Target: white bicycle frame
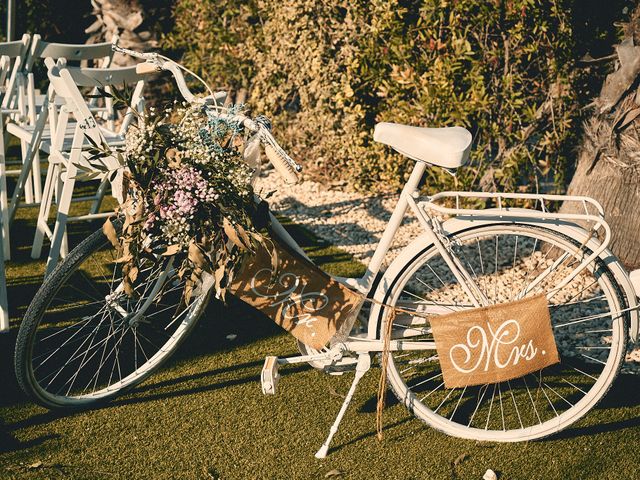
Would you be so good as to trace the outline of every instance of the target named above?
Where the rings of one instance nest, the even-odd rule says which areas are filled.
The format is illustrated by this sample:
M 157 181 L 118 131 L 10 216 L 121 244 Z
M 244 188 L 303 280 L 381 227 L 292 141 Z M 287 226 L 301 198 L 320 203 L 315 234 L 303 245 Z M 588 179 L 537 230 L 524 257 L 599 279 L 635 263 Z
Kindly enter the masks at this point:
M 442 192 L 421 201 L 418 186 L 428 164 L 418 161 L 402 191 L 395 208 L 363 276 L 357 279 L 336 277 L 338 281 L 365 295 L 370 293 L 395 236 L 409 208 L 416 217 L 431 244 L 436 248 L 467 295 L 474 307 L 486 306 L 490 303 L 460 260 L 447 247 L 442 231 L 442 222 L 429 214 L 429 210 L 446 215 L 473 218 L 491 218 L 495 221 L 515 221 L 525 223 L 533 221 L 572 222 L 590 222 L 592 232 L 601 232 L 603 239 L 590 255 L 583 257 L 581 261 L 557 287 L 546 293 L 549 300 L 570 282 L 608 247 L 612 232 L 604 219 L 604 213 L 600 204 L 591 198 L 579 196 L 528 194 L 508 194 L 465 192 Z M 366 338 L 348 339 L 342 347 L 346 350 L 359 353 L 382 351 L 383 341 L 379 336 L 379 322 L 377 318 L 370 320 Z M 460 200 L 466 198 L 492 198 L 498 203 L 497 208 L 476 210 L 460 208 Z M 576 202 L 583 206 L 584 213 L 556 213 L 548 211 L 546 203 L 553 201 Z M 430 350 L 435 348 L 435 344 L 428 342 L 413 342 L 409 340 L 391 340 L 390 350 Z M 302 250 L 272 215 L 272 222 L 276 232 L 290 247 L 303 254 Z M 539 203 L 541 210 L 505 207 L 506 200 L 527 200 Z M 428 305 L 422 314 L 443 314 L 442 307 Z M 438 200 L 455 198 L 456 208 L 439 206 Z M 552 267 L 543 272 L 532 282 L 532 286 L 539 284 L 552 271 Z M 569 254 L 565 254 L 556 261 L 554 267 L 566 260 Z

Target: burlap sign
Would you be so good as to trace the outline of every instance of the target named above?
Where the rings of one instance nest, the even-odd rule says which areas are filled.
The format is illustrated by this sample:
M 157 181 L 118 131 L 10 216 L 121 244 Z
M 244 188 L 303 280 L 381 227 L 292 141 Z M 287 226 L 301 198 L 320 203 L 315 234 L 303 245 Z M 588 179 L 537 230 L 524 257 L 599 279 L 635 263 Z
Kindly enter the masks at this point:
M 551 325 L 547 300 L 544 294 L 507 303 L 467 310 L 429 318 L 431 325 L 446 388 L 452 388 L 501 382 L 523 376 L 559 362 L 559 357 Z
M 316 349 L 323 348 L 344 324 L 352 324 L 362 302 L 362 296 L 350 290 L 332 279 L 313 264 L 274 240 L 274 244 L 277 255 L 277 269 L 272 266 L 272 252 L 263 247 L 259 248 L 255 256 L 248 259 L 229 289 L 237 297 L 261 311 L 279 325 L 305 344 Z M 345 325 L 349 330 L 351 325 Z

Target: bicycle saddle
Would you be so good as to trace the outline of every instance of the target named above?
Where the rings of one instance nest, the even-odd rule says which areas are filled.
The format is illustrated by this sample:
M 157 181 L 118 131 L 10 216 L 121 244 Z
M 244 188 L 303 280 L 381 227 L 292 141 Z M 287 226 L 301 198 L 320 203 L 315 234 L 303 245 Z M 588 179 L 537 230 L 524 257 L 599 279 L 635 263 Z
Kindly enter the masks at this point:
M 462 127 L 430 128 L 418 127 L 384 122 L 376 124 L 374 132 L 374 140 L 387 145 L 409 158 L 450 169 L 458 168 L 466 162 L 468 158 L 472 141 L 472 136 L 470 132 Z

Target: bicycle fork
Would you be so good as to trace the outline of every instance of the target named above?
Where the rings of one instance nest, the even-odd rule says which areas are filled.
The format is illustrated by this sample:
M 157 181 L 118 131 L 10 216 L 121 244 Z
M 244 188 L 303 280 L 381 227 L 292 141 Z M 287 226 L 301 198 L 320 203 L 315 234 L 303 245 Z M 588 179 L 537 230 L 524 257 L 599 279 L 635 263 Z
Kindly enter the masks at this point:
M 328 358 L 335 359 L 341 358 L 345 348 L 337 346 L 326 353 L 315 355 L 309 355 L 279 359 L 273 356 L 266 357 L 261 376 L 262 389 L 264 394 L 275 394 L 277 384 L 280 377 L 278 370 L 279 365 L 301 363 Z M 354 379 L 334 422 L 325 441 L 314 456 L 319 459 L 326 458 L 330 444 L 350 404 L 358 384 L 367 371 L 369 371 L 371 364 L 371 357 L 369 352 L 358 353 Z

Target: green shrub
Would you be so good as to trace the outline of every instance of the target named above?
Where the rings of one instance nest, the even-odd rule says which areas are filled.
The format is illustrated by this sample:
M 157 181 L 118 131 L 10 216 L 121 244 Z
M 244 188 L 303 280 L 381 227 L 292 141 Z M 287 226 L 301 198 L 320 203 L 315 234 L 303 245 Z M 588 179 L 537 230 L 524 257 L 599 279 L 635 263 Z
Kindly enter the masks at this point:
M 454 180 L 439 169 L 432 169 L 429 185 L 455 184 L 460 188 L 536 188 L 539 178 L 562 183 L 575 130 L 577 105 L 573 86 L 574 76 L 572 27 L 565 13 L 568 1 L 512 0 L 340 1 L 288 0 L 273 1 L 179 0 L 175 8 L 175 29 L 164 40 L 164 46 L 184 51 L 184 61 L 218 87 L 249 88 L 248 104 L 257 112 L 271 115 L 277 137 L 311 173 L 326 180 L 346 180 L 358 189 L 391 190 L 401 186 L 413 162 L 371 141 L 374 123 L 386 121 L 426 126 L 464 125 L 475 134 L 472 161 Z

